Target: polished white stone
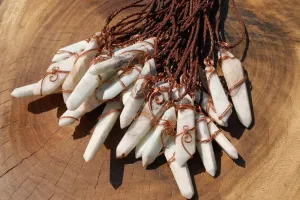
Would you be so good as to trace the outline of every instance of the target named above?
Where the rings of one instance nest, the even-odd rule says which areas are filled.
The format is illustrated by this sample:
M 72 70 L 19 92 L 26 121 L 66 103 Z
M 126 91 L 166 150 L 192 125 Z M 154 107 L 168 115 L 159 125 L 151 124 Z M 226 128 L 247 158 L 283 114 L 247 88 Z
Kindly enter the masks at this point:
M 156 38 L 151 38 L 144 40 L 147 42 L 141 41 L 127 47 L 117 50 L 114 54 L 115 55 L 117 55 L 115 56 L 120 55 L 124 53 L 125 52 L 135 50 L 141 50 L 141 48 L 143 48 L 142 51 L 144 48 L 145 52 L 149 52 L 151 56 L 152 54 L 153 56 L 153 47 L 148 43 L 152 43 L 150 44 L 154 45 L 155 39 Z
M 240 121 L 245 127 L 249 127 L 252 122 L 252 117 L 249 98 L 247 90 L 246 81 L 239 86 L 231 91 L 230 95 L 233 103 L 234 105 L 235 110 Z M 222 69 L 227 86 L 229 89 L 234 87 L 237 83 L 245 77 L 243 68 L 241 63 L 239 59 L 235 58 L 229 51 L 223 50 L 219 52 L 219 58 L 227 55 L 230 57 L 222 61 Z
M 221 132 L 217 134 L 217 135 L 214 139 L 228 155 L 233 159 L 238 159 L 238 154 L 236 149 L 231 143 L 225 136 L 222 132 Z M 212 135 L 218 131 L 219 129 L 213 122 L 209 122 L 209 118 L 208 120 L 208 128 L 210 132 L 211 136 Z
M 57 63 L 54 63 L 49 66 L 47 70 L 47 74 L 39 81 L 36 83 L 32 84 L 21 87 L 15 89 L 11 94 L 11 95 L 15 97 L 19 97 L 30 96 L 30 94 L 35 95 L 41 95 L 41 91 L 42 89 L 42 94 L 43 96 L 51 94 L 56 93 L 59 88 L 60 88 L 67 76 L 69 71 L 72 69 L 75 58 L 76 57 L 72 56 L 68 58 Z M 64 73 L 60 72 L 55 70 L 58 70 L 66 72 Z M 32 92 L 29 91 L 32 90 Z
M 92 38 L 86 46 L 84 50 L 80 53 L 78 58 L 76 59 L 75 63 L 66 79 L 62 85 L 62 89 L 65 90 L 73 91 L 74 89 L 82 78 L 89 68 L 91 62 L 99 52 L 98 50 L 99 46 L 97 40 Z M 71 94 L 67 92 L 63 92 L 64 103 L 65 101 L 66 103 L 68 99 L 70 95 Z
M 142 79 L 137 79 L 137 80 L 132 91 L 127 103 L 124 107 L 120 116 L 120 124 L 121 128 L 124 128 L 131 124 L 131 123 L 136 116 L 138 112 L 141 108 L 145 101 L 144 98 L 144 93 L 142 93 L 147 91 L 142 91 L 142 87 L 147 80 L 145 79 L 147 78 L 140 78 Z M 149 59 L 145 64 L 141 73 L 141 76 L 156 76 L 157 74 L 154 59 Z
M 127 87 L 134 82 L 135 82 L 140 73 L 140 72 L 142 69 L 142 65 L 138 65 L 135 65 L 131 72 L 117 77 L 111 80 L 114 82 L 105 86 L 103 85 L 100 89 L 96 91 L 96 95 L 99 100 L 107 100 L 112 99 L 122 92 L 125 89 L 121 83 L 121 82 Z
M 68 58 L 73 55 L 67 52 L 76 53 L 78 54 L 84 50 L 88 43 L 88 41 L 86 40 L 82 40 L 82 41 L 75 43 L 65 47 L 59 49 L 59 50 L 55 55 L 52 60 L 53 63 L 55 63 L 63 60 Z M 68 51 L 66 52 L 58 52 L 60 51 Z
M 202 160 L 204 166 L 206 170 L 211 176 L 215 176 L 215 175 L 217 168 L 214 152 L 213 147 L 211 142 L 200 142 L 206 140 L 210 140 L 210 133 L 208 129 L 206 118 L 206 116 L 202 113 L 197 113 L 196 116 L 196 120 L 199 119 L 201 120 L 196 121 L 196 137 L 199 141 L 195 144 Z
M 155 130 L 151 129 L 143 138 L 136 146 L 135 151 L 135 155 L 136 159 L 141 158 L 143 153 L 145 149 L 148 145 L 151 137 L 153 136 L 153 131 Z
M 35 87 L 36 83 L 28 85 L 21 87 L 17 88 L 12 91 L 11 96 L 18 98 L 20 97 L 24 97 L 33 96 L 33 91 Z
M 114 71 L 107 71 L 109 72 L 99 75 L 93 75 L 87 72 L 82 78 L 75 88 L 74 90 L 69 97 L 66 103 L 68 110 L 74 110 L 78 108 L 95 90 L 97 87 L 102 86 L 99 84 L 101 84 L 99 76 L 101 76 L 102 83 L 103 82 L 104 82 L 112 77 L 116 72 Z
M 144 167 L 145 167 L 153 162 L 159 154 L 162 148 L 163 148 L 163 143 L 165 146 L 167 139 L 168 141 L 169 135 L 165 132 L 164 134 L 163 129 L 166 127 L 164 123 L 167 121 L 172 124 L 173 128 L 174 127 L 173 131 L 175 132 L 176 122 L 176 111 L 174 107 L 171 107 L 164 113 L 161 119 L 155 129 L 150 139 L 149 140 L 148 144 L 145 148 L 142 155 L 142 162 Z M 163 142 L 162 144 L 162 140 L 163 138 Z
M 120 54 L 118 54 L 118 53 L 111 58 L 102 62 L 97 63 L 91 66 L 90 74 L 97 75 L 106 72 L 110 70 L 118 70 L 124 67 L 128 66 L 129 62 L 134 62 L 132 63 L 130 64 L 138 64 L 138 59 L 134 59 L 134 61 L 132 59 L 138 55 L 140 53 L 136 51 L 127 51 Z M 146 44 L 136 48 L 132 48 L 132 50 L 137 50 L 147 52 L 151 54 L 152 54 L 154 50 L 152 46 L 151 45 L 146 43 Z
M 87 162 L 93 159 L 93 158 L 96 154 L 101 146 L 102 146 L 117 120 L 120 114 L 120 111 L 116 111 L 109 114 L 104 117 L 101 117 L 95 127 L 95 129 L 90 140 L 86 149 L 83 156 L 86 162 Z M 110 110 L 117 110 L 122 108 L 122 106 L 120 102 L 116 101 L 110 101 L 109 103 L 108 101 L 103 111 L 103 114 L 110 112 Z
M 175 161 L 169 163 L 170 168 L 172 172 L 176 182 L 181 193 L 185 198 L 190 199 L 192 198 L 194 194 L 194 190 L 190 174 L 189 169 L 187 163 L 180 165 L 176 162 L 176 158 Z M 167 160 L 168 161 L 173 158 L 175 152 L 176 146 L 173 139 L 171 138 L 170 138 L 167 143 L 167 146 L 164 153 Z
M 176 144 L 176 151 L 175 155 L 176 161 L 180 166 L 184 165 L 191 157 L 195 152 L 196 148 L 195 139 L 195 113 L 193 109 L 186 108 L 188 109 L 179 109 L 178 111 L 177 126 L 177 133 L 175 142 Z M 194 105 L 194 103 L 192 99 L 189 95 L 186 95 L 180 102 L 180 104 L 185 104 Z M 186 131 L 186 129 L 189 130 L 186 134 L 181 134 Z
M 230 103 L 222 85 L 218 76 L 216 72 L 212 72 L 210 71 L 210 67 L 206 67 L 206 75 L 207 79 L 210 79 L 210 81 L 208 81 L 208 84 L 210 92 L 215 109 L 218 116 L 219 117 L 225 112 L 230 105 Z M 226 113 L 222 118 L 223 121 L 227 121 L 230 116 L 232 112 L 232 109 L 231 109 L 226 112 Z
M 78 118 L 78 120 L 85 114 L 92 111 L 93 110 L 104 103 L 106 101 L 99 101 L 95 95 L 96 94 L 91 94 L 88 99 L 81 104 L 77 109 L 72 111 L 68 110 L 61 116 L 62 118 L 59 119 L 59 126 L 67 126 L 73 124 Z M 64 118 L 66 117 L 73 117 L 71 118 Z
M 169 97 L 167 92 L 162 92 L 162 94 L 156 97 L 165 102 L 161 104 L 157 104 L 153 99 L 152 102 L 152 111 L 150 110 L 149 105 L 150 102 L 147 102 L 144 107 L 141 113 L 134 121 L 130 126 L 122 139 L 117 147 L 117 149 L 116 156 L 120 158 L 120 157 L 124 157 L 128 155 L 131 151 L 138 143 L 144 136 L 153 126 L 152 119 L 153 121 L 153 117 L 151 113 L 151 111 L 156 118 L 160 118 L 162 115 L 164 111 L 164 105 L 167 101 Z M 169 87 L 168 83 L 164 84 L 159 87 Z
M 212 118 L 218 125 L 226 127 L 228 126 L 228 122 L 223 120 L 224 119 L 219 119 L 217 114 L 214 109 L 215 108 L 212 108 L 209 102 L 209 98 L 210 98 L 208 94 L 202 91 L 202 92 L 199 90 L 197 90 L 195 94 L 195 102 L 201 105 L 201 107 L 206 113 L 207 111 L 208 116 Z M 201 100 L 201 94 L 203 95 Z

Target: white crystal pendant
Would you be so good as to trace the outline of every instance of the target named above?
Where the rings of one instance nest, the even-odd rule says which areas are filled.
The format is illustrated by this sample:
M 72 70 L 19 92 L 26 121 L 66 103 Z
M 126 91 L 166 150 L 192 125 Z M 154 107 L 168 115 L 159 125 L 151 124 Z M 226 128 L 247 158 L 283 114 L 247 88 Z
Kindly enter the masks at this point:
M 238 154 L 236 149 L 231 143 L 225 136 L 222 132 L 213 122 L 208 119 L 207 118 L 208 128 L 209 130 L 211 135 L 214 139 L 228 155 L 233 159 L 238 159 Z
M 144 98 L 145 98 L 144 94 L 147 92 L 147 88 L 143 88 L 145 84 L 147 84 L 149 77 L 153 77 L 157 75 L 157 73 L 155 67 L 154 59 L 149 59 L 145 64 L 141 73 L 141 78 L 137 79 L 130 96 L 126 105 L 125 105 L 120 117 L 120 124 L 121 128 L 124 128 L 128 126 L 133 120 L 136 116 L 138 112 L 141 108 L 145 101 Z
M 153 42 L 149 43 L 144 44 L 146 45 L 141 45 L 141 47 L 129 49 L 129 46 L 128 49 L 130 50 L 124 51 L 121 53 L 116 52 L 114 56 L 111 58 L 102 62 L 100 62 L 91 66 L 90 74 L 96 75 L 104 73 L 111 70 L 119 70 L 129 65 L 130 64 L 138 64 L 139 59 L 138 59 L 140 56 L 145 57 L 145 54 L 153 54 L 154 49 L 152 45 L 151 44 L 155 42 L 153 38 Z M 136 45 L 138 44 L 137 42 Z
M 134 121 L 130 126 L 117 147 L 117 149 L 116 156 L 120 158 L 120 157 L 124 157 L 128 155 L 131 151 L 139 142 L 145 135 L 153 126 L 153 122 L 161 117 L 164 112 L 164 106 L 166 102 L 167 102 L 169 98 L 168 93 L 167 91 L 163 92 L 160 92 L 156 97 L 154 101 L 154 99 L 149 102 L 146 103 L 140 114 Z M 169 83 L 167 83 L 160 86 L 160 90 L 162 90 L 169 87 Z M 150 103 L 152 104 L 151 109 L 150 107 Z M 156 102 L 157 99 L 160 102 Z
M 176 161 L 180 166 L 184 165 L 192 156 L 195 152 L 196 147 L 195 142 L 195 115 L 194 110 L 193 108 L 184 107 L 180 108 L 180 106 L 185 105 L 191 106 L 192 107 L 194 104 L 192 98 L 188 95 L 186 95 L 179 103 L 177 124 L 176 145 L 176 151 L 175 155 Z
M 196 133 L 197 141 L 196 145 L 204 166 L 206 170 L 211 176 L 215 176 L 215 175 L 217 168 L 214 152 L 213 147 L 211 141 L 210 133 L 208 129 L 206 118 L 206 116 L 202 113 L 197 113 L 196 118 Z
M 67 102 L 68 97 L 69 99 L 70 94 L 74 89 L 84 75 L 87 71 L 89 67 L 90 63 L 99 52 L 99 48 L 98 41 L 94 38 L 92 38 L 86 46 L 84 50 L 77 57 L 74 63 L 74 65 L 66 79 L 62 85 L 64 102 Z
M 113 75 L 120 69 L 124 67 L 128 66 L 128 64 L 136 64 L 131 60 L 139 53 L 146 52 L 144 53 L 150 52 L 149 53 L 153 52 L 152 44 L 154 44 L 154 38 L 149 38 L 151 39 L 141 42 L 137 43 L 114 52 L 115 56 L 102 62 L 98 62 L 97 59 L 92 64 L 85 75 L 83 76 L 81 80 L 75 88 L 71 95 L 66 103 L 68 110 L 74 110 L 78 108 L 94 91 L 101 83 L 105 81 Z M 138 59 L 134 59 L 135 63 Z M 133 51 L 131 52 L 125 53 L 128 51 Z M 100 67 L 100 71 L 98 70 Z
M 59 50 L 55 55 L 52 60 L 53 63 L 55 63 L 66 59 L 75 54 L 78 54 L 84 50 L 88 43 L 88 40 L 82 40 L 82 41 L 75 43 L 65 47 L 59 49 Z
M 194 194 L 194 190 L 189 170 L 187 164 L 179 165 L 177 161 L 176 163 L 176 158 L 174 157 L 175 153 L 176 146 L 173 138 L 170 138 L 167 143 L 166 149 L 165 149 L 164 153 L 169 165 L 176 182 L 181 193 L 184 197 L 188 199 L 192 198 Z
M 150 141 L 150 139 L 153 135 L 154 130 L 152 128 L 142 139 L 136 146 L 135 151 L 135 155 L 136 159 L 141 158 L 143 153 L 145 149 L 148 145 Z
M 252 117 L 251 113 L 249 97 L 248 95 L 246 83 L 246 77 L 241 63 L 239 59 L 235 58 L 229 51 L 225 50 L 221 50 L 218 54 L 220 60 L 221 58 L 221 65 L 225 80 L 230 93 L 231 98 L 238 117 L 240 121 L 245 127 L 249 127 L 252 121 Z
M 66 103 L 68 110 L 74 110 L 78 108 L 95 90 L 96 88 L 100 86 L 101 87 L 103 82 L 104 82 L 111 78 L 117 72 L 113 71 L 109 71 L 109 72 L 101 74 L 102 75 L 93 75 L 88 72 L 86 73 L 85 74 L 77 85 L 74 90 L 70 95 Z
M 111 80 L 112 82 L 113 83 L 106 85 L 108 86 L 103 86 L 98 90 L 96 91 L 96 95 L 99 100 L 107 100 L 111 99 L 115 97 L 128 87 L 131 83 L 135 82 L 140 73 L 142 69 L 142 65 L 137 64 L 129 70 L 131 71 L 127 71 L 116 77 Z
M 201 107 L 208 115 L 210 117 L 215 121 L 218 125 L 226 127 L 228 126 L 228 122 L 223 120 L 222 117 L 220 120 L 215 110 L 213 103 L 211 101 L 211 97 L 206 93 L 200 90 L 197 90 L 195 94 L 195 102 L 201 105 Z
M 205 69 L 208 83 L 208 87 L 210 94 L 212 98 L 213 104 L 219 119 L 222 119 L 223 121 L 227 121 L 232 112 L 232 108 L 223 87 L 217 74 L 213 66 L 211 65 L 207 65 Z
M 67 59 L 56 63 L 51 64 L 47 70 L 47 72 L 41 80 L 34 84 L 29 85 L 18 88 L 17 88 L 10 94 L 15 97 L 20 97 L 36 95 L 43 96 L 51 94 L 56 93 L 63 83 L 73 66 L 73 64 L 75 60 L 75 56 L 72 56 Z
M 106 105 L 103 111 L 103 113 L 95 127 L 95 129 L 86 149 L 83 156 L 86 162 L 90 161 L 96 154 L 99 149 L 106 139 L 108 135 L 112 129 L 120 114 L 120 113 L 122 106 L 120 102 L 118 101 L 111 101 L 106 104 Z
M 151 136 L 148 143 L 143 152 L 142 157 L 142 163 L 144 167 L 145 167 L 150 164 L 156 159 L 160 152 L 163 147 L 165 147 L 166 143 L 166 142 L 170 136 L 174 134 L 175 129 L 176 125 L 176 111 L 174 107 L 171 107 L 165 112 L 159 122 Z
M 96 108 L 104 103 L 106 101 L 102 101 L 98 100 L 94 93 L 85 101 L 85 102 L 80 105 L 77 109 L 72 111 L 68 110 L 59 118 L 59 126 L 68 126 L 79 120 L 82 116 L 89 112 L 90 112 Z

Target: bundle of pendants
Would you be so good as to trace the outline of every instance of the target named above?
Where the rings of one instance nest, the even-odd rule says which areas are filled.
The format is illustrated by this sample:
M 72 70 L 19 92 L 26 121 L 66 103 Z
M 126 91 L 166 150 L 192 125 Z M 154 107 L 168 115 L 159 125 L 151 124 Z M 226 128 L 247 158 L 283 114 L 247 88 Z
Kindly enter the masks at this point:
M 217 1 L 211 0 L 152 0 L 151 2 L 137 1 L 118 10 L 109 16 L 102 30 L 88 39 L 75 43 L 60 49 L 53 58 L 51 64 L 43 78 L 36 83 L 17 88 L 12 93 L 13 97 L 43 96 L 55 93 L 61 93 L 68 110 L 59 118 L 59 126 L 68 126 L 77 121 L 85 114 L 104 104 L 106 104 L 84 153 L 83 158 L 88 162 L 94 157 L 120 116 L 120 128 L 128 128 L 116 149 L 117 158 L 125 157 L 135 148 L 136 158 L 142 158 L 142 163 L 145 167 L 153 162 L 160 154 L 164 153 L 181 193 L 185 198 L 192 198 L 194 191 L 187 163 L 198 150 L 206 171 L 213 177 L 217 168 L 213 147 L 211 141 L 216 141 L 228 156 L 234 159 L 238 158 L 237 150 L 225 136 L 220 127 L 226 127 L 230 116 L 234 108 L 240 121 L 245 127 L 249 127 L 252 120 L 244 70 L 239 60 L 227 50 L 238 46 L 245 37 L 245 26 L 232 0 L 230 6 L 237 17 L 241 31 L 237 41 L 232 45 L 226 43 L 220 31 L 221 27 L 224 0 Z M 122 18 L 118 15 L 131 8 L 130 14 Z

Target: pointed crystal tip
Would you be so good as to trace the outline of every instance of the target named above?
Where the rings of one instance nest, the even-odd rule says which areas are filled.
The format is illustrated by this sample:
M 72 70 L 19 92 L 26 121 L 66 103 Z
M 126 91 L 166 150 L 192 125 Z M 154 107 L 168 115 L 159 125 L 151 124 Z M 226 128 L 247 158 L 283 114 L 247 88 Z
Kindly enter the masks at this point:
M 91 161 L 93 157 L 92 157 L 90 153 L 89 155 L 86 151 L 83 156 L 84 160 L 87 162 Z
M 71 125 L 72 124 L 76 121 L 76 119 L 70 118 L 60 118 L 59 121 L 59 125 L 60 127 L 67 126 Z
M 207 173 L 210 174 L 213 178 L 215 176 L 216 172 L 216 168 L 215 167 L 211 167 L 211 168 L 206 169 Z

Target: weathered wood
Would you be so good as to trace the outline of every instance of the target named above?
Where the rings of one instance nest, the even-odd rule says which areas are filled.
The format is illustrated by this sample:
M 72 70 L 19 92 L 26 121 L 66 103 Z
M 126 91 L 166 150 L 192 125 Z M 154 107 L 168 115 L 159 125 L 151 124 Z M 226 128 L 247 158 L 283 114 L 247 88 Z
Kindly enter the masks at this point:
M 122 0 L 107 1 L 81 0 L 46 1 L 42 0 L 0 0 L 1 33 L 0 40 L 1 53 L 0 62 L 0 199 L 146 199 L 183 199 L 163 155 L 145 170 L 142 166 L 141 160 L 134 160 L 134 150 L 127 158 L 120 160 L 115 159 L 116 147 L 125 132 L 115 127 L 93 161 L 85 164 L 83 154 L 90 138 L 88 134 L 97 122 L 96 118 L 101 112 L 101 108 L 81 119 L 81 125 L 58 128 L 57 119 L 65 110 L 61 93 L 45 97 L 32 97 L 13 99 L 10 95 L 13 88 L 36 82 L 42 78 L 54 55 L 58 49 L 88 37 L 101 29 L 108 14 L 115 9 L 122 7 L 126 1 Z M 241 59 L 252 84 L 252 97 L 255 125 L 249 130 L 245 130 L 234 115 L 230 118 L 227 135 L 242 157 L 235 162 L 224 153 L 221 155 L 219 145 L 214 145 L 218 169 L 215 179 L 205 172 L 198 153 L 188 163 L 191 175 L 196 187 L 195 192 L 199 199 L 300 199 L 299 147 L 300 139 L 299 131 L 300 127 L 300 84 L 299 80 L 300 46 L 300 10 L 296 0 L 288 1 L 260 0 L 235 1 L 247 25 L 250 43 L 244 43 L 232 52 Z M 225 28 L 229 36 L 234 36 L 239 29 L 234 15 L 230 9 Z M 230 41 L 237 38 L 231 37 Z

